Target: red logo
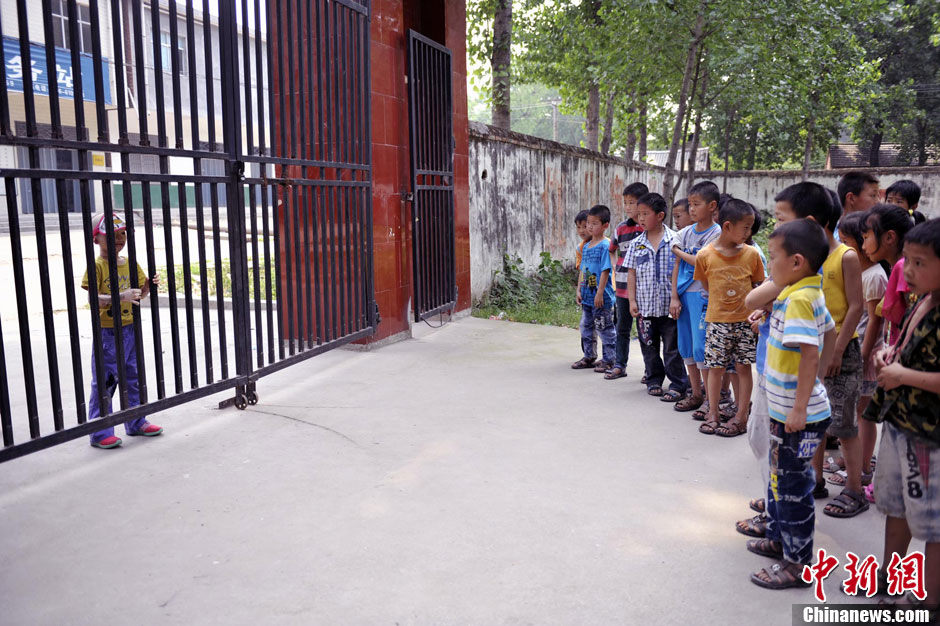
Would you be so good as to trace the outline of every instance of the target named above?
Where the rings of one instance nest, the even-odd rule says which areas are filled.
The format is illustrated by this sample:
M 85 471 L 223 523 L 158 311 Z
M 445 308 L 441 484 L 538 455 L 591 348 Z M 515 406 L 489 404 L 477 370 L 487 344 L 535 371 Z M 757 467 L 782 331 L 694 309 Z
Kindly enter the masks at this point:
M 825 592 L 822 584 L 824 579 L 829 576 L 838 565 L 838 559 L 832 556 L 828 556 L 824 549 L 819 549 L 816 564 L 804 566 L 801 577 L 804 582 L 808 583 L 815 582 L 815 587 L 814 591 L 816 599 L 820 602 L 825 602 Z
M 924 581 L 924 569 L 925 557 L 922 552 L 915 552 L 901 559 L 897 553 L 892 554 L 891 560 L 886 571 L 888 584 L 887 592 L 891 595 L 901 595 L 910 590 L 918 600 L 923 601 L 926 597 Z
M 843 584 L 845 594 L 855 596 L 861 590 L 866 592 L 866 597 L 873 597 L 877 592 L 877 571 L 879 565 L 875 557 L 871 555 L 860 561 L 859 557 L 850 551 L 846 555 L 848 561 L 843 568 L 850 574 Z

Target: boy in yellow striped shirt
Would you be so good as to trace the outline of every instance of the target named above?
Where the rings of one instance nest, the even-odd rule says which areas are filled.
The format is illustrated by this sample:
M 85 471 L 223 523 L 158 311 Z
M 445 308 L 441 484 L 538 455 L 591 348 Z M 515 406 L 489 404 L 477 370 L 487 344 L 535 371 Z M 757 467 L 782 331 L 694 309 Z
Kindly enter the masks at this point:
M 835 337 L 835 325 L 826 307 L 818 272 L 828 254 L 825 232 L 813 220 L 799 219 L 779 226 L 769 238 L 770 272 L 776 284 L 786 286 L 773 304 L 765 367 L 765 387 L 770 418 L 770 477 L 766 503 L 767 517 L 766 538 L 749 541 L 746 546 L 750 552 L 780 560 L 776 565 L 751 575 L 751 579 L 756 585 L 772 589 L 810 586 L 801 577 L 804 566 L 812 562 L 815 519 L 813 491 L 816 483 L 811 462 L 815 451 L 825 439 L 825 433 L 830 421 L 830 408 L 826 390 L 820 380 L 820 363 L 828 362 Z

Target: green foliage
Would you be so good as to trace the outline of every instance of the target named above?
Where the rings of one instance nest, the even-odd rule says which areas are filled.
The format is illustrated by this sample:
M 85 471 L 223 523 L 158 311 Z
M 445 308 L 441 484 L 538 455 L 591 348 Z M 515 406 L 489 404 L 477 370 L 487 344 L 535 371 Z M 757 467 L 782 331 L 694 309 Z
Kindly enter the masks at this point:
M 668 148 L 675 128 L 687 120 L 675 118 L 688 55 L 695 52 L 697 93 L 707 84 L 703 98 L 687 93 L 688 119 L 702 118 L 702 145 L 710 146 L 713 166 L 723 167 L 726 143 L 729 168 L 775 168 L 802 164 L 805 150 L 809 145 L 811 166 L 823 165 L 828 144 L 837 138 L 848 121 L 862 141 L 869 141 L 877 128 L 885 128 L 886 141 L 896 135 L 921 156 L 925 146 L 940 143 L 940 99 L 936 41 L 940 36 L 940 10 L 935 0 L 823 0 L 811 3 L 800 0 L 642 0 L 627 2 L 618 0 L 517 0 L 513 6 L 513 77 L 516 82 L 541 84 L 556 90 L 562 100 L 561 111 L 585 115 L 590 90 L 599 91 L 603 118 L 609 98 L 613 112 L 611 153 L 625 148 L 638 122 L 639 103 L 647 106 L 649 149 Z M 487 74 L 494 0 L 468 0 L 468 49 L 477 80 Z M 694 27 L 699 16 L 705 24 L 698 38 Z
M 474 308 L 473 314 L 478 317 L 496 316 L 508 320 L 573 327 L 579 325 L 580 311 L 575 303 L 574 290 L 577 280 L 577 271 L 563 268 L 561 261 L 552 258 L 549 252 L 542 252 L 539 265 L 531 274 L 527 274 L 522 258 L 504 255 L 503 269 L 495 273 L 493 287 Z
M 231 268 L 229 259 L 221 260 L 222 294 L 224 298 L 232 298 Z M 194 298 L 201 298 L 201 281 L 200 266 L 197 262 L 189 266 L 192 293 Z M 215 265 L 206 263 L 206 277 L 209 296 L 214 298 L 218 292 L 216 277 Z M 185 292 L 185 280 L 184 267 L 180 265 L 174 265 L 174 278 L 176 290 L 180 296 Z M 168 267 L 157 267 L 161 291 L 165 292 L 169 289 L 168 274 Z M 260 292 L 262 301 L 266 296 L 266 287 L 267 283 L 263 269 L 260 272 Z M 249 264 L 249 297 L 254 298 L 254 290 L 253 267 Z M 276 283 L 271 284 L 272 297 L 276 299 Z

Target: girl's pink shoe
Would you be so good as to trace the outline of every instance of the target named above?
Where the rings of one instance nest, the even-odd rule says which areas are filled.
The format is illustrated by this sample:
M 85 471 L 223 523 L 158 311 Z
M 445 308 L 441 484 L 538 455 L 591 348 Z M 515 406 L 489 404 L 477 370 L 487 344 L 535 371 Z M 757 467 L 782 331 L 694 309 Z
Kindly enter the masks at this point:
M 873 503 L 875 502 L 874 491 L 874 484 L 872 483 L 864 487 L 864 493 L 866 498 L 869 502 Z

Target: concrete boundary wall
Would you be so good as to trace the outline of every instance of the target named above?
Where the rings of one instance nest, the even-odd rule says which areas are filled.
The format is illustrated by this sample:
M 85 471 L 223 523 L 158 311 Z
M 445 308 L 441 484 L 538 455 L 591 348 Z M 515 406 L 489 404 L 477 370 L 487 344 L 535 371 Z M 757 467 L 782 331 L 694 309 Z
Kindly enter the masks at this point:
M 475 301 L 491 286 L 494 273 L 502 268 L 503 255 L 519 256 L 528 267 L 537 267 L 542 250 L 569 263 L 573 262 L 577 238 L 573 220 L 578 211 L 602 203 L 611 208 L 612 227 L 624 218 L 621 192 L 627 184 L 637 181 L 646 183 L 652 191 L 662 192 L 663 168 L 607 156 L 580 148 L 496 128 L 477 122 L 469 122 L 469 149 L 471 294 Z M 735 196 L 746 199 L 762 209 L 773 210 L 773 196 L 787 186 L 801 180 L 801 171 L 740 171 L 728 172 L 712 171 L 698 179 L 709 178 Z M 928 217 L 940 216 L 940 167 L 869 169 L 880 180 L 883 188 L 897 180 L 909 178 L 920 184 L 923 191 L 921 206 Z M 810 172 L 809 179 L 834 189 L 844 170 L 816 170 Z

